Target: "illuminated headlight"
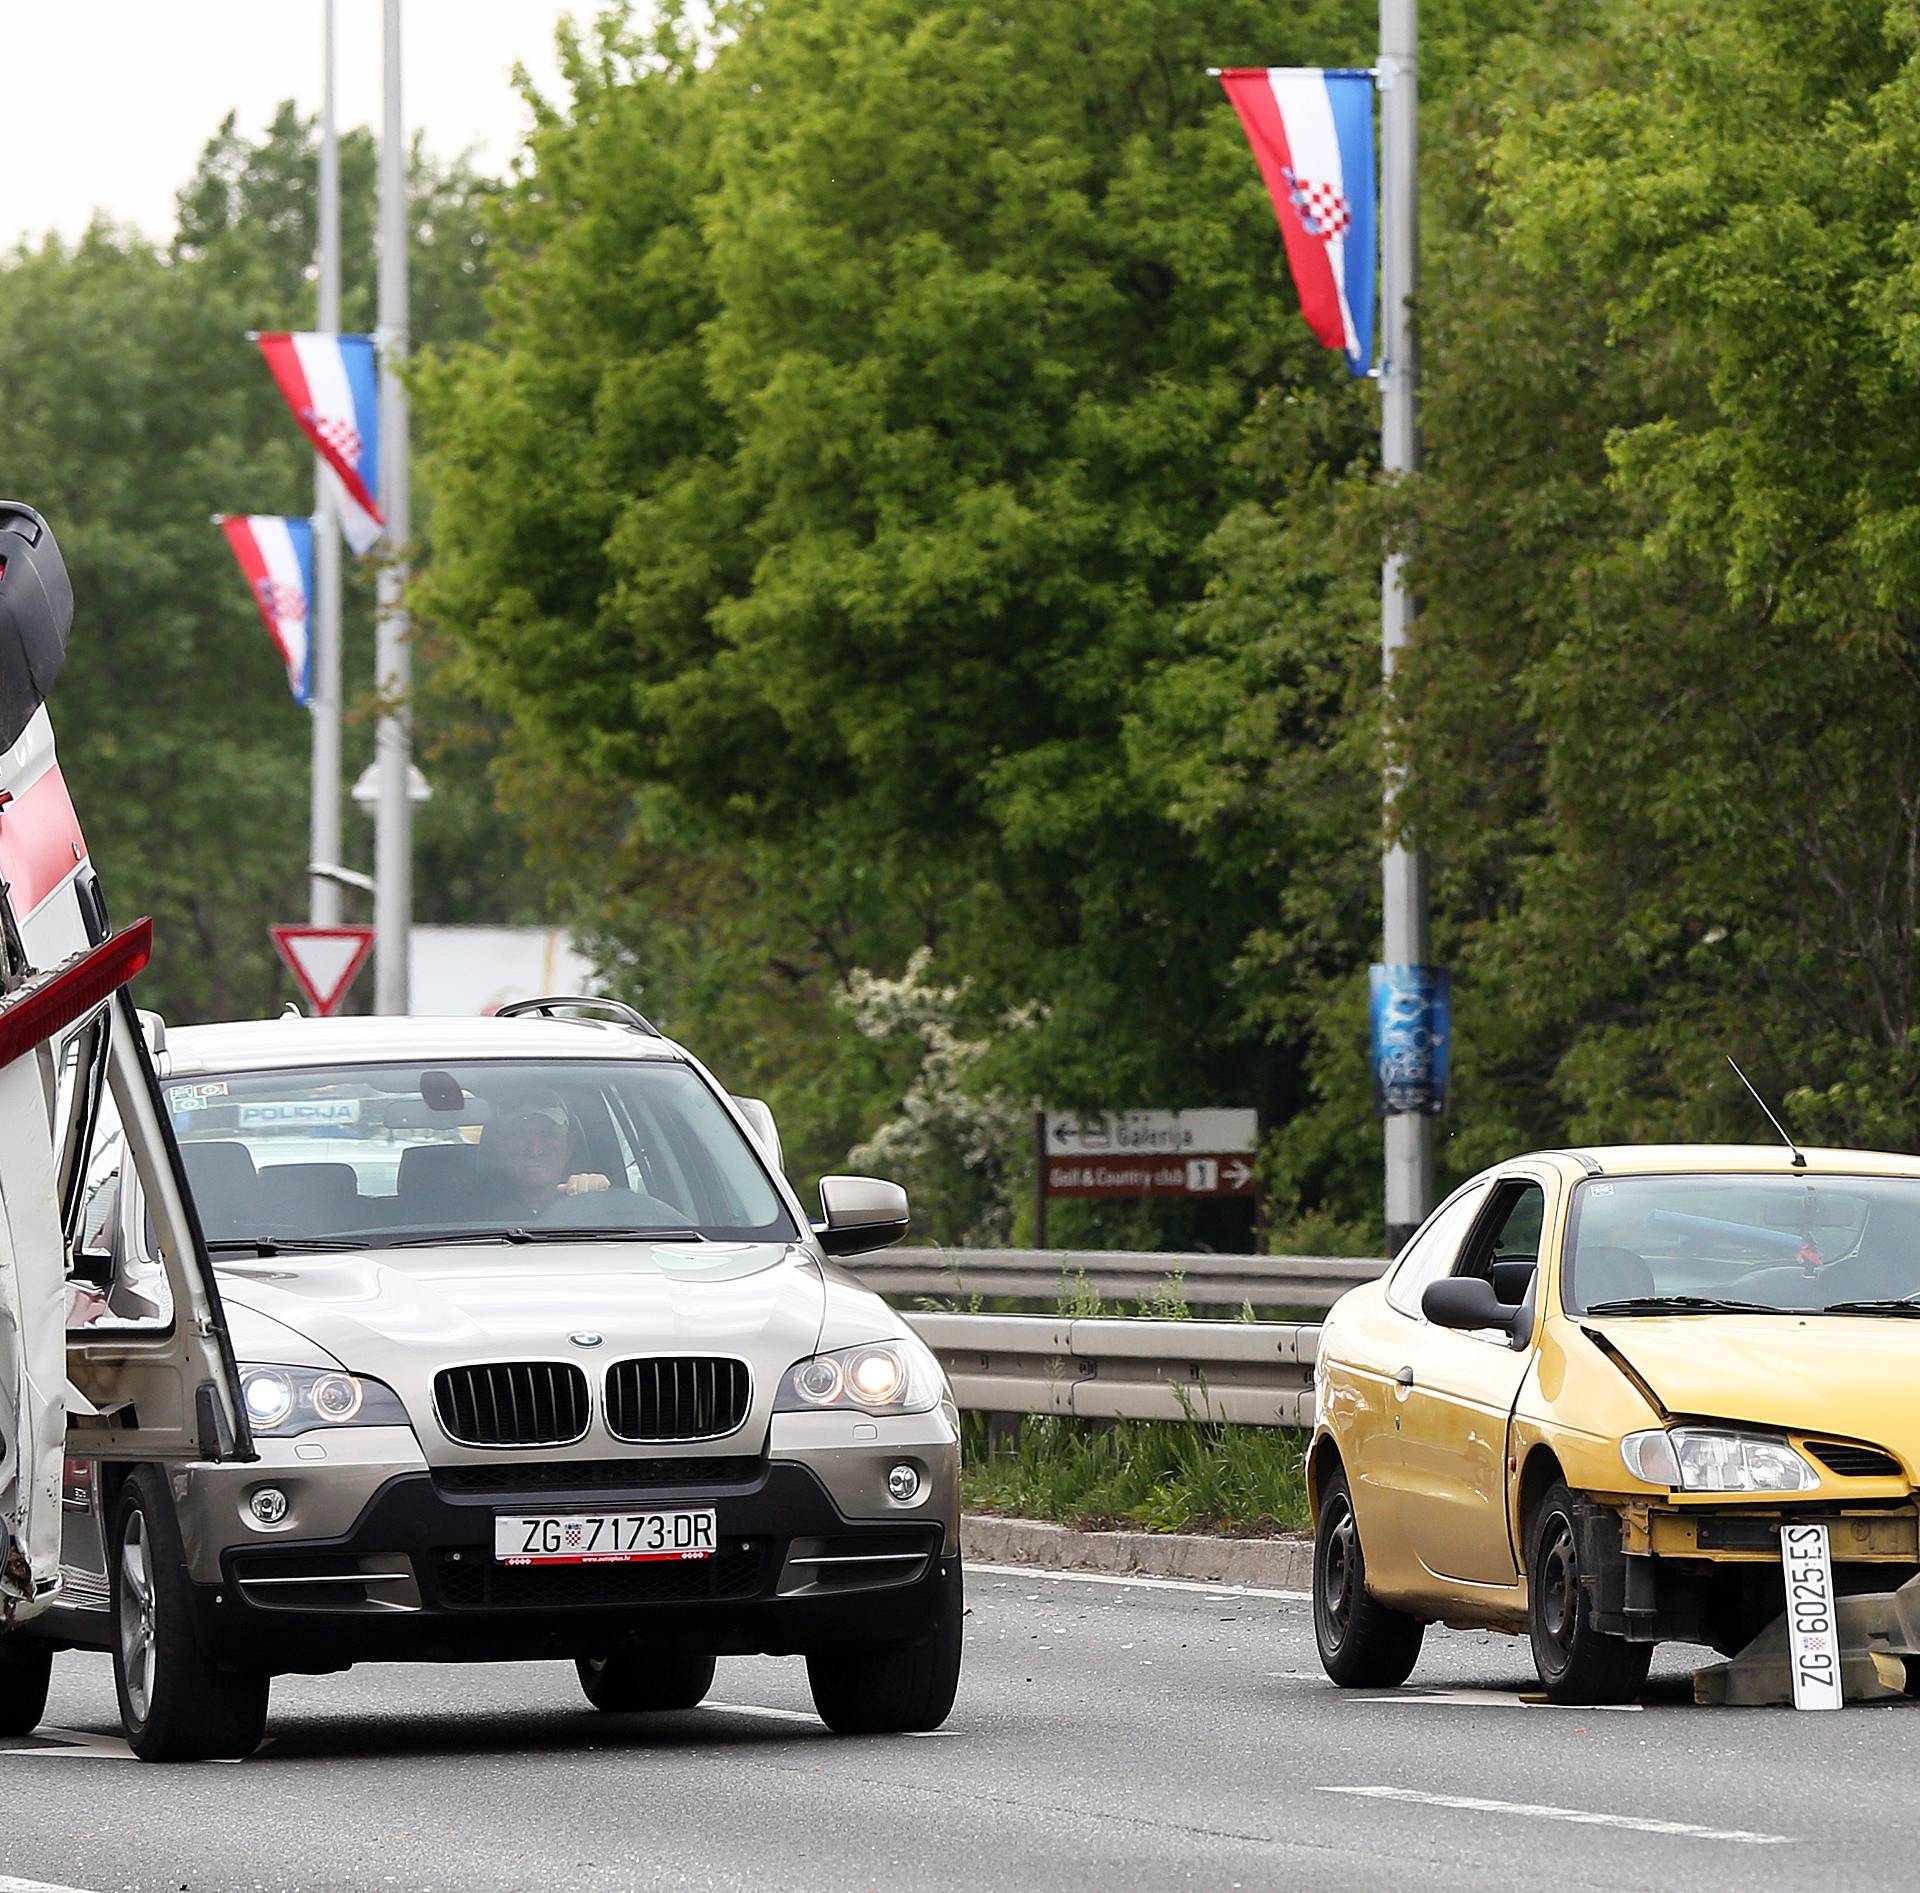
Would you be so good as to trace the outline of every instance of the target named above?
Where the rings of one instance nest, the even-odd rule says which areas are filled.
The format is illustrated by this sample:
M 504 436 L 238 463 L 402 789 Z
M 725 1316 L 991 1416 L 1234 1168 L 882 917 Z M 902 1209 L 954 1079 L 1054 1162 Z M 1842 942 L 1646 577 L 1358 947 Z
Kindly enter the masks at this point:
M 1686 1491 L 1747 1492 L 1784 1492 L 1817 1489 L 1819 1474 L 1788 1442 L 1775 1436 L 1709 1428 L 1683 1427 L 1628 1434 L 1621 1442 L 1622 1459 L 1630 1473 L 1648 1483 Z
M 921 1342 L 911 1336 L 819 1354 L 797 1364 L 787 1373 L 775 1404 L 778 1411 L 830 1409 L 888 1413 L 920 1412 L 938 1404 L 947 1389 L 939 1364 Z
M 248 1363 L 240 1371 L 243 1397 L 250 1426 L 256 1434 L 288 1437 L 316 1430 L 353 1426 L 407 1426 L 407 1414 L 397 1395 L 383 1383 L 344 1372 Z

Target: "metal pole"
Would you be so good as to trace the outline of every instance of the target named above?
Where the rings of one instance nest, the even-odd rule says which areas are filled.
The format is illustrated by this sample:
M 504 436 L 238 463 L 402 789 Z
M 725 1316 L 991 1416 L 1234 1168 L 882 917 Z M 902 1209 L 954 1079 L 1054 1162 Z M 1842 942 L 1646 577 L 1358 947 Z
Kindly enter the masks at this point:
M 1380 0 L 1379 84 L 1381 99 L 1383 363 L 1380 377 L 1382 465 L 1388 477 L 1413 471 L 1418 465 L 1417 393 L 1418 363 L 1413 303 L 1418 287 L 1417 126 L 1418 0 Z M 1424 1114 L 1402 1113 L 1384 1118 L 1387 1252 L 1395 1253 L 1426 1215 L 1433 1201 L 1432 1123 Z M 1424 857 L 1395 842 L 1386 848 L 1383 861 L 1383 957 L 1388 964 L 1426 964 L 1429 954 L 1427 866 Z M 1388 555 L 1382 569 L 1382 656 L 1384 677 L 1389 687 L 1415 611 L 1400 554 Z M 1383 801 L 1389 820 L 1400 785 L 1398 769 L 1388 768 Z
M 341 545 L 328 471 L 316 455 L 313 516 L 316 596 L 313 615 L 312 768 L 309 862 L 337 862 L 341 838 Z M 323 0 L 323 100 L 318 182 L 317 327 L 321 333 L 337 333 L 340 325 L 340 205 L 338 149 L 334 91 L 335 47 L 334 0 Z M 310 921 L 317 926 L 338 926 L 342 915 L 340 886 L 322 875 L 310 874 Z
M 399 372 L 408 350 L 408 253 L 407 162 L 401 92 L 401 0 L 384 0 L 384 116 L 381 157 L 378 311 L 380 354 L 381 492 L 387 542 L 378 577 L 377 685 L 381 706 L 376 728 L 376 1012 L 403 1013 L 409 1009 L 409 958 L 412 908 L 411 807 L 408 793 L 412 735 L 410 623 L 406 600 L 410 522 L 408 397 Z

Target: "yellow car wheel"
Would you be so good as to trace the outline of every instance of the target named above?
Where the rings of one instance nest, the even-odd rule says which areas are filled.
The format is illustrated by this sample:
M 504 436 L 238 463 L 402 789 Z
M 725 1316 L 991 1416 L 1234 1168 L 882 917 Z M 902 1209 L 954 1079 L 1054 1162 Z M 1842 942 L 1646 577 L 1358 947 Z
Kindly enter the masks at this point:
M 1317 1646 L 1324 1670 L 1336 1685 L 1351 1688 L 1391 1688 L 1404 1683 L 1416 1663 L 1426 1627 L 1421 1621 L 1381 1603 L 1366 1590 L 1365 1562 L 1345 1472 L 1337 1469 L 1326 1478 L 1316 1518 L 1313 1571 L 1313 1612 Z
M 1591 1598 L 1581 1581 L 1578 1526 L 1573 1496 L 1564 1484 L 1556 1483 L 1543 1497 L 1533 1517 L 1529 1534 L 1529 1638 L 1542 1687 L 1550 1700 L 1570 1704 L 1607 1704 L 1633 1701 L 1640 1694 L 1649 1669 L 1653 1646 L 1597 1630 L 1591 1621 Z

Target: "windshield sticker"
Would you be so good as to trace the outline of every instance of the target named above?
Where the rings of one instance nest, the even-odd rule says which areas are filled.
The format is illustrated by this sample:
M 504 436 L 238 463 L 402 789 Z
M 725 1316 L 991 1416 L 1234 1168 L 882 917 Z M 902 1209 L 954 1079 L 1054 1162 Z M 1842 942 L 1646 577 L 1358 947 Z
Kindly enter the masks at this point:
M 1614 1193 L 1614 1187 L 1611 1183 L 1595 1182 L 1588 1186 L 1592 1197 L 1611 1197 Z
M 355 1098 L 241 1102 L 236 1107 L 238 1127 L 244 1129 L 307 1128 L 355 1124 L 361 1119 L 362 1100 Z
M 193 1084 L 176 1084 L 169 1088 L 170 1108 L 176 1112 L 203 1109 L 208 1099 L 223 1098 L 228 1095 L 228 1084 L 224 1081 L 207 1081 Z

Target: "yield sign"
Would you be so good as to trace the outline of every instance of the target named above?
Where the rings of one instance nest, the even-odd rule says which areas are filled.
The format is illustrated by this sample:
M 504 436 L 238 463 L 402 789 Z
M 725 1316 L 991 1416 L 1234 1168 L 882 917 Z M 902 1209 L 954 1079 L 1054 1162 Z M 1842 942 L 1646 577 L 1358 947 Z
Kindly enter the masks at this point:
M 373 927 L 329 927 L 298 925 L 274 925 L 268 928 L 274 944 L 319 1017 L 331 1016 L 368 957 L 375 938 Z

